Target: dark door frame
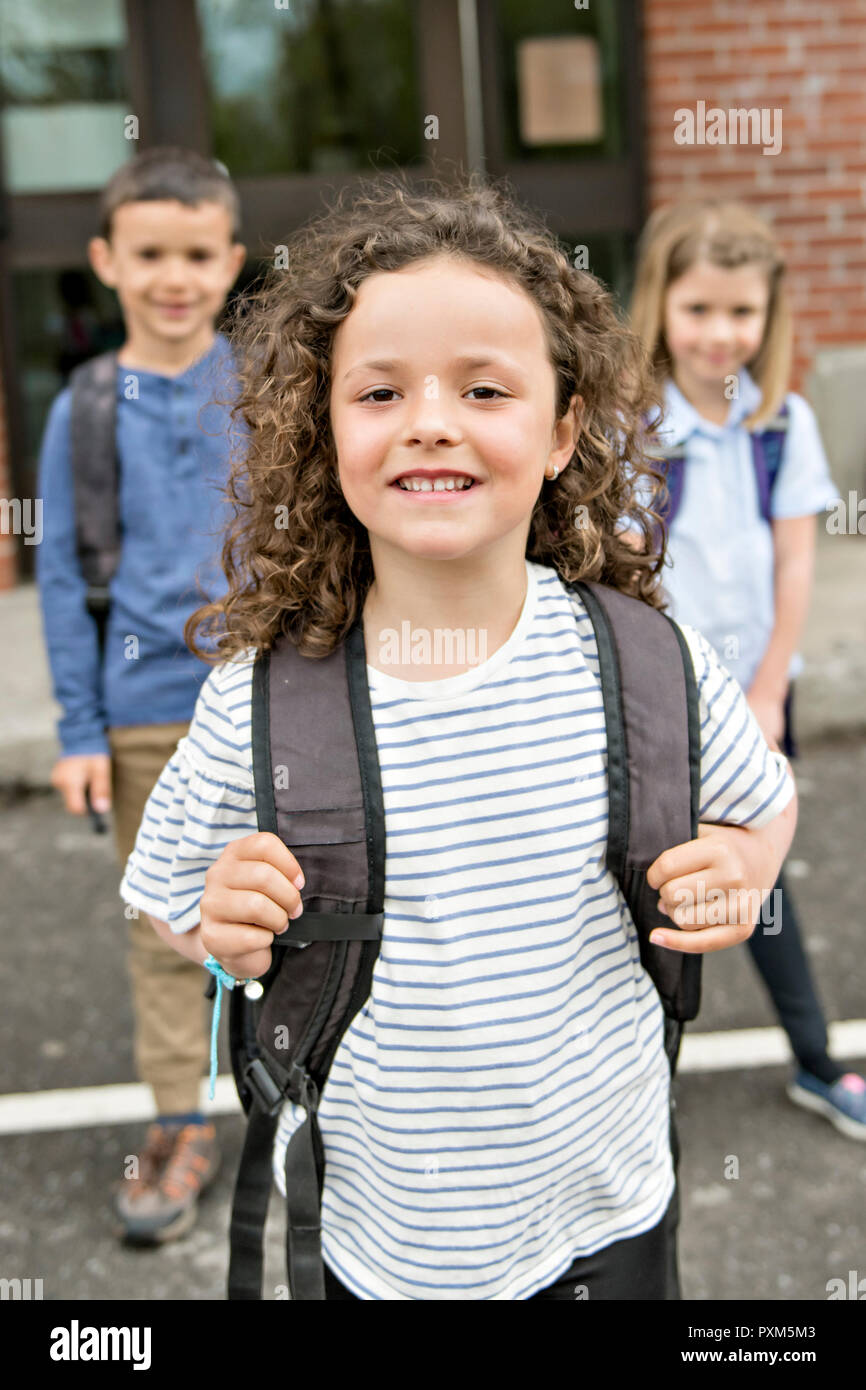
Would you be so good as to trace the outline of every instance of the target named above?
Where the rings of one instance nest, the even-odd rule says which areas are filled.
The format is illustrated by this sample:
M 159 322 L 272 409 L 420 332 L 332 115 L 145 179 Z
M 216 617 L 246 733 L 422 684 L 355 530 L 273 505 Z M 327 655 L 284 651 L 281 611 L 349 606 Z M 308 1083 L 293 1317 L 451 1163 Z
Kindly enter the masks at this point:
M 643 80 L 641 14 L 641 0 L 602 0 L 615 9 L 610 24 L 616 33 L 617 63 L 625 104 L 622 114 L 624 154 L 618 157 L 532 161 L 528 160 L 508 161 L 503 150 L 502 86 L 496 39 L 496 0 L 477 0 L 480 64 L 483 100 L 486 171 L 492 177 L 506 176 L 522 198 L 544 213 L 553 231 L 562 232 L 579 228 L 589 234 L 619 230 L 638 231 L 643 224 L 646 210 L 643 173 Z

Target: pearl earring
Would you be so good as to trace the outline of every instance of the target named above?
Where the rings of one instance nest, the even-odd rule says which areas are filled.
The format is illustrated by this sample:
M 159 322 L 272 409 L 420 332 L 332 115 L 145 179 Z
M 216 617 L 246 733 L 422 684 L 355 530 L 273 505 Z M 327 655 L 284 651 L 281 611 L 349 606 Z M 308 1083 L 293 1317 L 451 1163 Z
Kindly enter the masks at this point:
M 558 466 L 554 466 L 553 476 L 551 480 L 555 480 L 558 476 L 559 470 Z

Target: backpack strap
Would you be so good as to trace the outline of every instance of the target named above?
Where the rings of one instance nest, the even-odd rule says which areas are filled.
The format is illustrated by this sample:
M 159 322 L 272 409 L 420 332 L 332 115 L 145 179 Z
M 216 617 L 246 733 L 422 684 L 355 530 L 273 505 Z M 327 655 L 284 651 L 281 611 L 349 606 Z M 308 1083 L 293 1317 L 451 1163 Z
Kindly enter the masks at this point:
M 665 449 L 647 449 L 647 457 L 664 475 L 667 486 L 667 498 L 659 504 L 658 509 L 663 524 L 655 526 L 655 542 L 657 547 L 661 546 L 664 530 L 670 528 L 680 508 L 682 500 L 685 476 L 686 445 L 682 443 L 677 445 L 672 445 Z
M 119 472 L 116 441 L 116 411 L 117 351 L 111 351 L 92 358 L 76 367 L 70 374 L 70 453 L 75 513 L 77 553 L 82 574 L 87 584 L 86 607 L 96 623 L 102 649 L 109 603 L 109 582 L 117 567 L 121 542 L 119 512 Z
M 683 494 L 686 453 L 685 444 L 670 447 L 664 456 L 651 455 L 652 460 L 659 466 L 665 477 L 669 496 L 659 510 L 667 527 L 671 525 L 680 508 Z
M 771 498 L 781 464 L 782 455 L 790 421 L 788 404 L 784 402 L 775 416 L 767 422 L 763 428 L 750 434 L 753 461 L 761 516 L 767 523 L 771 520 L 770 506 Z M 667 529 L 672 525 L 682 502 L 685 474 L 686 445 L 681 443 L 663 451 L 647 450 L 648 457 L 657 464 L 666 477 L 669 497 L 660 510 Z
M 609 822 L 606 864 L 620 885 L 638 934 L 641 962 L 655 984 L 668 1017 L 680 1023 L 695 1017 L 699 1009 L 701 958 L 667 950 L 648 941 L 651 930 L 671 924 L 657 909 L 658 893 L 646 884 L 646 871 L 663 850 L 697 837 L 700 790 L 700 740 L 698 696 L 690 652 L 680 629 L 664 613 L 602 584 L 581 582 L 566 586 L 578 590 L 595 629 L 606 723 L 609 794 Z
M 286 1150 L 287 1266 L 292 1301 L 325 1300 L 320 1221 L 325 1156 L 317 1116 L 319 1097 L 340 1040 L 369 995 L 384 922 L 385 821 L 377 747 L 371 709 L 362 624 L 357 623 L 341 646 L 321 661 L 305 658 L 284 638 L 258 660 L 253 671 L 252 728 L 253 760 L 259 829 L 278 834 L 297 856 L 305 873 L 304 914 L 274 941 L 273 962 L 261 1004 L 251 1004 L 240 990 L 231 991 L 232 1066 L 250 1119 L 233 1201 L 228 1299 L 260 1299 L 263 1262 L 262 1243 L 271 1185 L 271 1155 L 283 1101 L 288 1097 L 304 1108 L 305 1118 L 291 1136 Z M 274 1040 L 275 1030 L 285 1027 L 290 1041 L 284 1050 Z M 250 1011 L 256 1010 L 255 1043 L 250 1047 Z
M 777 415 L 767 422 L 762 429 L 751 434 L 752 454 L 761 516 L 767 522 L 771 522 L 771 497 L 779 472 L 790 420 L 788 403 L 784 401 Z

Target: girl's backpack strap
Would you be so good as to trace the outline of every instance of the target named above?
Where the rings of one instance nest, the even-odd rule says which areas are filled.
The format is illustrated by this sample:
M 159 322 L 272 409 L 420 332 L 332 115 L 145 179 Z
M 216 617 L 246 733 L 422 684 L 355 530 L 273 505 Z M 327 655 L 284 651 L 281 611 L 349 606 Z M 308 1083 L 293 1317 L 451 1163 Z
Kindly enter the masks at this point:
M 658 894 L 645 882 L 647 869 L 664 850 L 697 837 L 700 785 L 700 748 L 698 696 L 690 653 L 680 629 L 665 615 L 641 601 L 598 583 L 575 583 L 595 629 L 607 733 L 609 797 L 607 866 L 619 883 L 638 933 L 641 960 L 660 994 L 667 1016 L 680 1022 L 696 1017 L 700 1000 L 700 959 L 653 945 L 648 938 L 654 927 L 670 927 L 670 920 L 657 911 Z
M 272 968 L 264 978 L 261 1002 L 248 1000 L 241 989 L 232 990 L 230 1034 L 233 1071 L 249 1121 L 233 1202 L 229 1280 L 229 1299 L 261 1298 L 262 1249 L 273 1142 L 283 1101 L 291 1098 L 306 1114 L 288 1141 L 286 1155 L 287 1224 L 286 1233 L 289 1286 L 293 1301 L 322 1301 L 325 1296 L 321 1251 L 320 1204 L 324 1173 L 323 1147 L 317 1117 L 318 1100 L 342 1036 L 369 995 L 384 922 L 385 840 L 381 777 L 368 686 L 362 625 L 358 623 L 330 655 L 317 661 L 303 657 L 282 637 L 253 666 L 252 747 L 258 829 L 276 833 L 296 856 L 305 876 L 304 913 L 274 940 Z
M 669 448 L 664 454 L 654 451 L 647 453 L 650 459 L 664 475 L 667 486 L 667 497 L 660 505 L 658 510 L 666 528 L 670 528 L 679 510 L 682 501 L 685 477 L 686 444 L 680 444 Z
M 784 401 L 777 414 L 765 423 L 759 431 L 752 432 L 750 436 L 753 463 L 758 493 L 760 513 L 766 522 L 771 520 L 770 501 L 781 464 L 782 455 L 790 421 L 788 404 Z M 665 476 L 669 496 L 659 509 L 668 530 L 673 523 L 682 503 L 685 480 L 686 445 L 682 443 L 665 449 L 648 450 L 648 456 Z
M 758 493 L 760 512 L 763 519 L 769 523 L 771 519 L 771 498 L 781 465 L 782 455 L 790 421 L 787 401 L 782 404 L 776 416 L 766 422 L 761 430 L 752 433 L 751 438 L 753 463 Z

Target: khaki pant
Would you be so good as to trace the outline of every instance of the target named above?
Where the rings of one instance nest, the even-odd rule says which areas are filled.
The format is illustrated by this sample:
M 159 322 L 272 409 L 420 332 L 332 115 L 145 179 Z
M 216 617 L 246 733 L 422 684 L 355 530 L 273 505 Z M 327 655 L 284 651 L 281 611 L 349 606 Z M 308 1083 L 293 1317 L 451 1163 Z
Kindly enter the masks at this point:
M 144 911 L 130 921 L 128 965 L 131 979 L 134 1017 L 134 1053 L 137 1075 L 152 1088 L 158 1114 L 171 1114 L 197 1110 L 200 1106 L 200 1081 L 209 1058 L 208 1005 L 203 994 L 209 978 L 201 966 L 180 955 L 157 935 Z M 146 803 L 162 771 L 190 726 L 186 723 L 109 728 L 108 733 L 112 763 L 112 791 L 115 844 L 122 870 L 134 846 Z

